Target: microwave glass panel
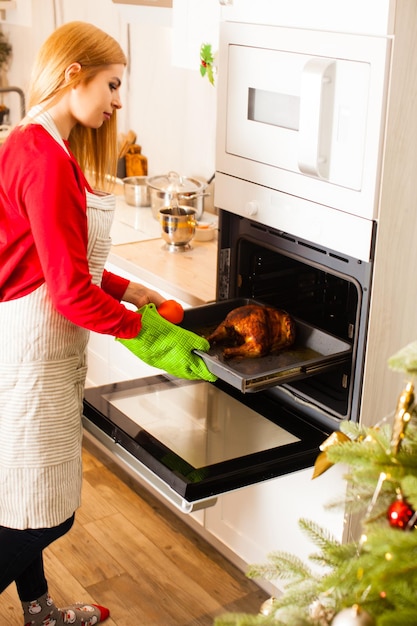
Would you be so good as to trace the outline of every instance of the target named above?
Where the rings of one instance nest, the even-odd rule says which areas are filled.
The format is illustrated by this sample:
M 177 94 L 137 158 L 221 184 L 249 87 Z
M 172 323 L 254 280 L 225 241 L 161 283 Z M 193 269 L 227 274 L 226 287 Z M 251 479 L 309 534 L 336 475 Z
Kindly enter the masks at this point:
M 300 98 L 292 95 L 254 88 L 250 87 L 248 91 L 248 120 L 262 123 L 298 131 L 299 127 L 300 103 Z
M 162 385 L 153 389 L 152 393 L 144 393 L 135 389 L 113 392 L 104 396 L 108 403 L 126 416 L 139 427 L 194 467 L 202 467 L 297 442 L 298 438 L 222 391 L 208 384 L 167 388 Z
M 363 182 L 364 159 L 369 108 L 369 94 L 371 78 L 371 68 L 369 63 L 260 48 L 230 45 L 228 49 L 228 83 L 226 107 L 226 153 L 294 173 L 309 173 L 314 176 L 317 167 L 317 177 L 350 189 L 361 190 Z M 310 120 L 301 133 L 296 118 Z M 321 65 L 331 67 L 331 78 L 324 69 L 322 77 L 317 69 Z M 314 161 L 306 170 L 305 153 Z M 294 127 L 300 131 L 294 133 Z

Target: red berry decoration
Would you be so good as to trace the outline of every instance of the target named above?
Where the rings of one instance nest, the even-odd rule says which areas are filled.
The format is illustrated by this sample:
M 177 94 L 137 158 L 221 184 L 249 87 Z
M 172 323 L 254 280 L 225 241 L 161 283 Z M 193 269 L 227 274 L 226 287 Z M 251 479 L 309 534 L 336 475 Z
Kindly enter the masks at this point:
M 409 503 L 401 497 L 392 503 L 388 509 L 387 515 L 389 522 L 390 526 L 401 529 L 405 529 L 408 523 L 414 515 L 414 512 Z

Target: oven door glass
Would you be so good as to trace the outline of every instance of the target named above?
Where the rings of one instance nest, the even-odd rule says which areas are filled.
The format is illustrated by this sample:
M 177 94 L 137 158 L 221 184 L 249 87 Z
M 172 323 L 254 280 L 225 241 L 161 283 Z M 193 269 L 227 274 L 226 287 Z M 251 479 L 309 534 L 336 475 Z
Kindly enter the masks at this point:
M 186 503 L 202 502 L 223 493 L 307 467 L 313 464 L 326 433 L 306 422 L 300 417 L 261 393 L 251 398 L 243 395 L 226 384 L 219 381 L 214 384 L 198 381 L 183 381 L 163 375 L 85 389 L 84 424 L 87 429 L 99 430 L 125 451 L 142 466 L 185 502 L 181 508 L 187 508 Z

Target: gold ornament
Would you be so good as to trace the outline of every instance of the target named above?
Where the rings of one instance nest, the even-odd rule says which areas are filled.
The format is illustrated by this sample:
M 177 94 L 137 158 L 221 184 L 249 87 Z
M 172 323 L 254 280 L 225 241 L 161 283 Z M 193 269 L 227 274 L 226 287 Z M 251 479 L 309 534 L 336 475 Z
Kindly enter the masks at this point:
M 375 622 L 372 616 L 367 612 L 361 609 L 357 604 L 349 608 L 344 609 L 337 614 L 331 623 L 331 626 L 375 626 Z
M 315 624 L 320 624 L 327 625 L 330 623 L 331 619 L 334 614 L 334 609 L 332 599 L 326 596 L 326 594 L 321 594 L 319 598 L 315 599 L 309 606 L 309 617 L 313 620 Z
M 411 412 L 414 405 L 414 385 L 410 380 L 399 396 L 394 416 L 391 441 L 391 451 L 393 454 L 397 454 L 400 448 L 401 443 L 405 435 L 406 428 L 411 418 Z
M 343 433 L 339 431 L 334 431 L 320 446 L 319 448 L 321 452 L 316 459 L 312 478 L 314 479 L 322 474 L 334 464 L 327 459 L 327 450 L 334 445 L 338 445 L 347 441 L 351 441 L 349 437 Z
M 272 615 L 274 607 L 274 603 L 276 599 L 275 597 L 270 597 L 270 598 L 263 602 L 260 608 L 260 615 L 267 616 L 268 616 Z

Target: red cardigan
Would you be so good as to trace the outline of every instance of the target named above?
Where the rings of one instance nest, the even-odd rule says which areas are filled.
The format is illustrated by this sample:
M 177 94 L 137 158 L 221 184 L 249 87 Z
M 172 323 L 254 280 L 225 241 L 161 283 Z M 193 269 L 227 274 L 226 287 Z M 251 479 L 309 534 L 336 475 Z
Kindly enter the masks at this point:
M 16 127 L 0 149 L 0 302 L 18 298 L 30 293 L 46 282 L 55 307 L 63 315 L 75 324 L 97 332 L 125 338 L 135 337 L 141 329 L 141 316 L 128 309 L 120 303 L 129 281 L 105 271 L 103 275 L 101 287 L 92 284 L 87 259 L 87 221 L 85 188 L 91 190 L 75 158 L 67 154 L 42 126 L 34 124 L 24 127 Z

